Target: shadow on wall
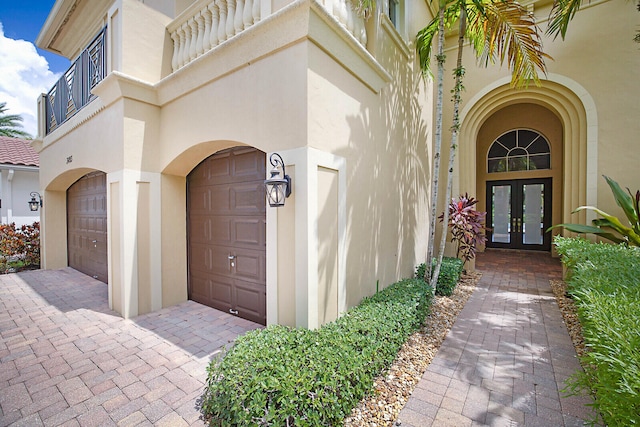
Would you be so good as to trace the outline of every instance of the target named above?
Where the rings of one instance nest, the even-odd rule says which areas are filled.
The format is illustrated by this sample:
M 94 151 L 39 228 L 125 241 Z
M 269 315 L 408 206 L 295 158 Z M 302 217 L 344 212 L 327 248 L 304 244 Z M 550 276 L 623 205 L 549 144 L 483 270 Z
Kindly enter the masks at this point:
M 389 39 L 379 45 L 377 56 L 392 77 L 392 82 L 376 95 L 367 90 L 367 95 L 355 99 L 362 99 L 360 115 L 347 117 L 351 134 L 347 149 L 339 150 L 337 154 L 348 159 L 347 176 L 348 199 L 346 247 L 347 305 L 351 307 L 359 302 L 361 296 L 375 294 L 378 281 L 380 289 L 404 277 L 411 277 L 417 261 L 423 259 L 427 236 L 428 190 L 430 168 L 428 146 L 429 131 L 423 116 L 422 105 L 426 105 L 429 100 L 422 90 L 426 85 L 420 73 L 414 70 L 412 53 L 407 59 Z M 380 37 L 386 37 L 383 30 Z

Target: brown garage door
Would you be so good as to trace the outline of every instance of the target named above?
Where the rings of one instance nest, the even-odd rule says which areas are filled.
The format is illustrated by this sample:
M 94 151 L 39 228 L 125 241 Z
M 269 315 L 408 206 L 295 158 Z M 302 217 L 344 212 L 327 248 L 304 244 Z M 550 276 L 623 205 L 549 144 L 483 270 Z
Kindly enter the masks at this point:
M 106 190 L 106 174 L 102 172 L 93 172 L 79 179 L 67 191 L 67 219 L 68 241 L 68 260 L 69 266 L 81 272 L 106 283 L 108 279 L 107 270 L 107 213 Z
M 266 324 L 266 234 L 264 182 L 266 157 L 264 153 L 250 147 L 238 147 L 222 151 L 206 159 L 190 173 L 187 180 L 188 185 L 189 293 L 190 299 L 261 324 Z

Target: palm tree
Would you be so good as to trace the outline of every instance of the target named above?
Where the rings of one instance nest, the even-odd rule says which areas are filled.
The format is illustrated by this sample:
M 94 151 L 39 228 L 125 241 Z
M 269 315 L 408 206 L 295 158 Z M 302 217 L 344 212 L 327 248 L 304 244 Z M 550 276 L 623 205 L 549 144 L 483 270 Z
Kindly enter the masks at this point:
M 512 87 L 524 87 L 531 81 L 540 84 L 537 70 L 546 71 L 542 47 L 541 38 L 532 13 L 513 0 L 456 0 L 448 2 L 440 0 L 438 16 L 429 25 L 419 32 L 416 41 L 422 72 L 428 75 L 434 35 L 439 33 L 438 68 L 438 96 L 440 96 L 443 74 L 444 58 L 442 54 L 444 41 L 444 27 L 450 28 L 455 21 L 459 23 L 457 60 L 454 72 L 455 81 L 453 93 L 454 111 L 447 178 L 446 200 L 450 200 L 453 178 L 453 168 L 460 126 L 459 117 L 459 110 L 465 70 L 462 64 L 462 56 L 465 39 L 469 40 L 481 64 L 485 66 L 498 60 L 502 64 L 506 59 L 512 72 Z M 440 146 L 438 124 L 442 122 L 442 98 L 438 98 L 436 108 L 436 140 L 434 144 L 434 161 L 431 202 L 431 229 L 429 238 L 426 271 L 430 270 L 435 237 L 435 214 L 438 192 L 437 177 L 439 173 Z M 446 225 L 448 221 L 448 210 L 444 209 L 444 229 L 442 235 L 435 270 L 431 276 L 431 287 L 435 291 L 446 241 Z
M 570 22 L 573 18 L 581 6 L 582 0 L 554 0 L 551 12 L 549 18 L 549 24 L 546 33 L 553 36 L 556 38 L 559 34 L 564 40 Z M 640 43 L 640 31 L 638 31 L 633 40 Z M 638 0 L 636 7 L 640 12 L 640 0 Z
M 10 114 L 5 114 L 5 111 L 7 111 L 6 102 L 0 102 L 0 136 L 12 137 L 16 138 L 31 139 L 31 135 L 24 131 L 17 129 L 22 127 L 21 121 L 23 120 L 20 115 Z

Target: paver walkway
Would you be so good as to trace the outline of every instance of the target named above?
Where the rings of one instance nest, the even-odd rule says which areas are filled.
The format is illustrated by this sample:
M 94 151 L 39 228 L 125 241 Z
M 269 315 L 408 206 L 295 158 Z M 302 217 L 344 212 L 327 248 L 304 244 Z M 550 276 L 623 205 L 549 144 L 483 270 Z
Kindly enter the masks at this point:
M 565 380 L 580 367 L 573 345 L 550 287 L 549 279 L 561 279 L 562 271 L 560 262 L 543 253 L 503 251 L 488 251 L 478 256 L 476 267 L 482 274 L 481 280 L 395 423 L 404 427 L 453 426 L 457 427 L 486 425 L 499 426 L 580 426 L 593 415 L 590 409 L 584 405 L 591 400 L 587 397 L 566 397 L 560 392 L 565 386 Z
M 149 425 L 170 426 L 203 425 L 197 406 L 206 378 L 206 366 L 211 358 L 238 335 L 260 326 L 191 301 L 126 321 L 108 308 L 107 285 L 69 268 L 60 270 L 40 270 L 0 276 L 0 425 L 47 426 Z

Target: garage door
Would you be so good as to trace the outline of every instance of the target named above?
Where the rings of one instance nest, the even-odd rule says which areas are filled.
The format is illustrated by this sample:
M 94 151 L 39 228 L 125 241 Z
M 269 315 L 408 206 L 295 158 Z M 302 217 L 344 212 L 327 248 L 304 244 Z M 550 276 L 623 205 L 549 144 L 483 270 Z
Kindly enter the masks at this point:
M 266 324 L 266 234 L 264 182 L 266 157 L 264 153 L 249 147 L 237 147 L 219 152 L 203 161 L 188 176 L 188 199 L 189 295 L 190 299 L 261 324 Z
M 106 174 L 102 172 L 93 172 L 79 179 L 67 191 L 67 219 L 68 241 L 68 260 L 69 266 L 81 272 L 106 283 L 108 279 L 107 270 L 107 213 L 106 190 Z

